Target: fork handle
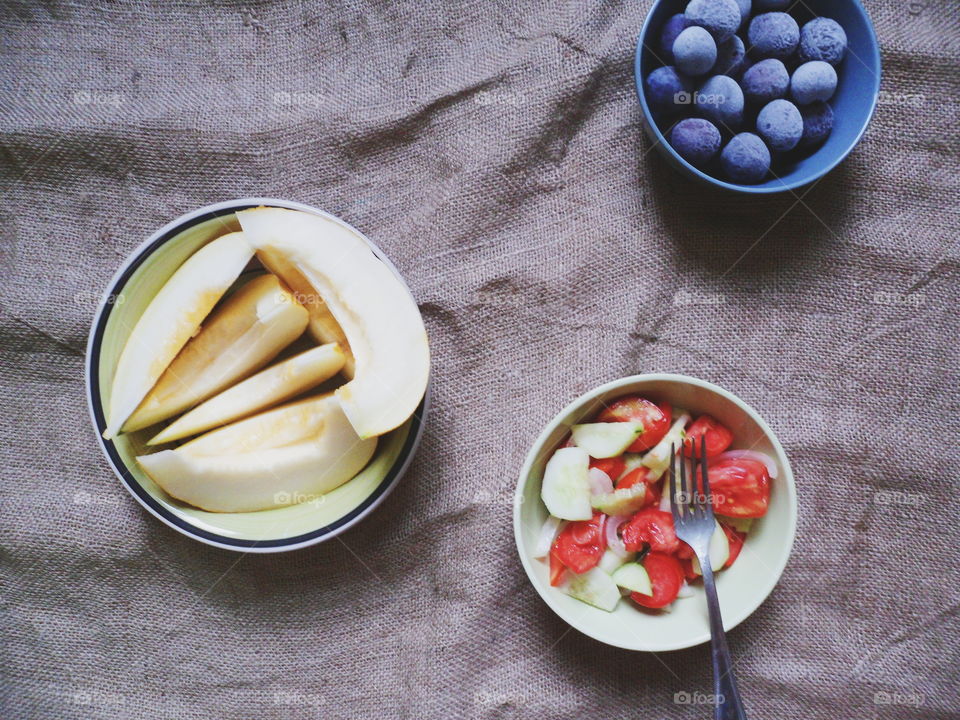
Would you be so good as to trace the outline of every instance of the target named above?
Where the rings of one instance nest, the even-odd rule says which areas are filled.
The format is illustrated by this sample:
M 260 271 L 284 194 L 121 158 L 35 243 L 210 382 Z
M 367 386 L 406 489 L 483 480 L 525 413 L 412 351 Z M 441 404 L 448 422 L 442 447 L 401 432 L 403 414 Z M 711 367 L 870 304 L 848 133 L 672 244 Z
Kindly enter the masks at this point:
M 704 553 L 704 557 L 699 558 L 705 587 L 711 632 L 712 658 L 714 681 L 714 692 L 716 704 L 714 716 L 715 720 L 747 720 L 739 693 L 724 630 L 719 603 L 708 553 Z

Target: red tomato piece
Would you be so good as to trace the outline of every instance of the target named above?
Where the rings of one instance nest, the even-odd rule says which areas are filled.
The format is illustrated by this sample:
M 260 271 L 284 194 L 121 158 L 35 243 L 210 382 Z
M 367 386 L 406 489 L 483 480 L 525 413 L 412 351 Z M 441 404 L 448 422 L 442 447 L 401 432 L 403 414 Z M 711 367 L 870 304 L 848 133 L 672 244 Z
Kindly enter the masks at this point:
M 644 507 L 654 506 L 655 507 L 659 506 L 661 494 L 660 484 L 656 481 L 651 482 L 649 478 L 649 469 L 645 467 L 639 467 L 631 471 L 621 478 L 616 484 L 616 489 L 625 489 L 630 488 L 640 483 L 646 483 L 646 493 L 644 499 Z
M 622 476 L 626 469 L 626 464 L 622 457 L 615 457 L 602 459 L 590 458 L 590 468 L 596 468 L 607 474 L 614 483 Z
M 761 517 L 767 513 L 770 496 L 770 480 L 766 466 L 761 462 L 744 458 L 728 458 L 708 466 L 708 474 L 711 494 L 715 512 L 720 515 L 733 517 L 754 518 Z
M 677 557 L 683 560 L 692 560 L 695 555 L 693 550 L 686 542 L 680 541 L 678 550 L 676 552 Z
M 661 486 L 657 483 L 651 483 L 647 485 L 647 491 L 645 497 L 644 507 L 650 507 L 659 508 L 661 497 Z
M 549 557 L 550 577 L 550 585 L 557 588 L 562 582 L 566 569 L 564 566 L 551 550 Z
M 605 516 L 599 512 L 595 512 L 592 520 L 571 522 L 567 524 L 557 537 L 551 550 L 551 558 L 555 558 L 567 568 L 578 574 L 586 572 L 597 565 L 606 548 L 606 541 L 604 532 Z
M 675 531 L 672 514 L 653 508 L 645 508 L 636 513 L 632 518 L 621 526 L 621 536 L 628 551 L 635 552 L 641 550 L 644 544 L 648 544 L 653 552 L 673 553 L 677 551 L 680 544 Z
M 686 431 L 687 440 L 695 440 L 699 451 L 701 437 L 705 437 L 707 458 L 715 457 L 726 450 L 732 442 L 733 436 L 730 430 L 708 415 L 700 415 Z M 691 448 L 690 443 L 684 442 L 684 453 L 686 457 L 691 457 Z
M 672 555 L 655 552 L 651 552 L 646 557 L 643 564 L 650 578 L 653 594 L 651 596 L 633 592 L 630 597 L 641 606 L 654 609 L 663 608 L 675 600 L 684 582 L 684 571 L 679 560 Z
M 670 426 L 672 413 L 671 406 L 667 403 L 663 403 L 659 406 L 639 396 L 633 395 L 620 398 L 616 400 L 599 414 L 596 422 L 636 422 L 643 425 L 643 432 L 627 450 L 631 452 L 642 452 L 648 450 L 658 443 L 668 431 Z
M 739 531 L 723 523 L 719 523 L 727 537 L 729 544 L 729 557 L 723 568 L 728 568 L 732 566 L 738 557 L 745 542 L 746 534 Z
M 616 482 L 616 489 L 624 489 L 632 487 L 641 482 L 648 482 L 649 469 L 645 467 L 638 467 L 626 474 Z

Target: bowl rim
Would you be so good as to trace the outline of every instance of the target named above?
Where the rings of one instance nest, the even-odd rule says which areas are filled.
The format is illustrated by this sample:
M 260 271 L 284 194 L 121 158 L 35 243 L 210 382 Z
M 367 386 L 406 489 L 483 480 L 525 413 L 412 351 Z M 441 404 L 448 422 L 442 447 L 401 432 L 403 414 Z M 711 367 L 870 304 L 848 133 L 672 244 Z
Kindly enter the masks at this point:
M 732 183 L 710 175 L 695 167 L 676 152 L 664 136 L 654 118 L 646 99 L 641 68 L 643 49 L 648 46 L 645 41 L 653 21 L 653 17 L 658 8 L 665 0 L 654 0 L 638 35 L 634 58 L 634 83 L 646 126 L 655 136 L 654 142 L 670 155 L 683 169 L 699 181 L 734 192 L 747 194 L 766 195 L 792 191 L 819 181 L 845 160 L 862 139 L 874 116 L 878 105 L 881 81 L 883 72 L 879 42 L 872 19 L 863 4 L 857 0 L 850 0 L 851 4 L 859 11 L 865 23 L 871 42 L 871 57 L 877 68 L 873 81 L 871 106 L 862 126 L 855 136 L 837 156 L 809 178 L 787 182 L 779 179 L 779 184 L 768 187 Z
M 608 382 L 588 391 L 569 403 L 552 418 L 531 446 L 523 463 L 514 497 L 513 508 L 514 539 L 521 563 L 533 587 L 551 610 L 573 628 L 597 641 L 623 649 L 646 652 L 658 652 L 680 650 L 700 645 L 710 640 L 709 630 L 688 640 L 677 643 L 651 643 L 642 647 L 635 642 L 613 642 L 594 633 L 582 614 L 574 618 L 556 603 L 552 593 L 547 592 L 534 572 L 533 559 L 525 548 L 522 538 L 521 512 L 523 508 L 523 491 L 535 460 L 542 452 L 549 437 L 568 415 L 574 414 L 589 402 L 607 393 L 638 382 L 679 382 L 708 390 L 725 398 L 741 408 L 757 425 L 770 441 L 783 473 L 778 482 L 786 486 L 788 502 L 788 536 L 778 561 L 767 581 L 761 588 L 754 603 L 746 605 L 736 613 L 729 612 L 724 615 L 724 629 L 728 632 L 745 620 L 763 604 L 779 581 L 791 555 L 796 533 L 798 506 L 793 472 L 785 451 L 776 435 L 755 409 L 734 394 L 715 384 L 695 377 L 670 373 L 645 373 L 626 377 Z
M 165 508 L 143 488 L 121 459 L 112 440 L 103 439 L 102 433 L 106 426 L 105 415 L 100 398 L 99 372 L 100 346 L 113 303 L 109 301 L 121 292 L 132 274 L 148 257 L 174 237 L 193 226 L 244 209 L 267 206 L 304 211 L 329 219 L 357 233 L 366 242 L 373 252 L 391 271 L 413 298 L 410 288 L 396 267 L 378 246 L 363 233 L 337 216 L 310 205 L 299 202 L 267 197 L 247 197 L 207 205 L 184 214 L 161 227 L 129 253 L 107 284 L 94 314 L 87 342 L 84 370 L 87 401 L 91 423 L 100 448 L 114 473 L 135 500 L 151 514 L 173 529 L 190 538 L 215 547 L 246 553 L 275 553 L 303 548 L 334 538 L 360 522 L 385 500 L 405 474 L 421 441 L 429 410 L 432 388 L 432 372 L 422 400 L 413 414 L 410 430 L 394 464 L 369 497 L 344 516 L 318 529 L 292 537 L 266 540 L 235 538 L 209 531 L 173 514 Z

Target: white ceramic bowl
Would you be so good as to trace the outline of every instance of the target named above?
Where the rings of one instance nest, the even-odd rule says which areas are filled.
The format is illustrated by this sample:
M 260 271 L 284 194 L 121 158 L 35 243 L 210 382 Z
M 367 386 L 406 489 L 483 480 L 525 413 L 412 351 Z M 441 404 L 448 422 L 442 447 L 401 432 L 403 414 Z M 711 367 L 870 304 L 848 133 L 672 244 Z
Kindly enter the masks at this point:
M 773 481 L 768 515 L 754 522 L 739 559 L 732 567 L 716 574 L 717 586 L 725 627 L 728 631 L 743 621 L 766 599 L 778 581 L 789 558 L 795 534 L 797 508 L 796 493 L 791 469 L 780 442 L 757 412 L 734 395 L 713 384 L 686 375 L 650 374 L 624 378 L 598 387 L 570 403 L 547 425 L 530 450 L 522 469 L 514 503 L 514 532 L 520 559 L 534 587 L 552 610 L 577 630 L 607 644 L 633 650 L 657 652 L 682 649 L 710 641 L 708 617 L 702 587 L 696 587 L 694 597 L 676 600 L 670 613 L 651 613 L 639 609 L 627 599 L 611 614 L 567 596 L 549 584 L 547 562 L 533 558 L 537 536 L 548 514 L 539 496 L 545 463 L 566 438 L 572 425 L 593 418 L 600 409 L 620 396 L 636 393 L 657 402 L 666 400 L 697 415 L 707 412 L 734 432 L 733 449 L 753 449 L 773 455 L 779 467 L 778 478 Z
M 211 513 L 172 499 L 143 472 L 134 458 L 146 448 L 145 442 L 155 428 L 123 434 L 110 441 L 101 437 L 105 427 L 104 409 L 117 360 L 130 332 L 143 310 L 181 263 L 196 250 L 222 233 L 239 229 L 236 211 L 261 205 L 287 208 L 321 215 L 348 227 L 342 220 L 305 204 L 269 198 L 249 198 L 219 203 L 195 210 L 159 229 L 128 257 L 107 286 L 93 321 L 86 353 L 86 382 L 91 418 L 98 442 L 115 474 L 138 502 L 154 516 L 186 536 L 217 547 L 245 552 L 279 552 L 316 544 L 340 534 L 366 517 L 396 486 L 411 461 L 421 437 L 429 405 L 429 387 L 418 409 L 406 423 L 380 438 L 378 448 L 367 466 L 353 479 L 324 495 L 320 503 L 309 502 L 257 512 Z M 367 242 L 375 255 L 404 283 L 403 278 L 379 248 L 352 227 Z

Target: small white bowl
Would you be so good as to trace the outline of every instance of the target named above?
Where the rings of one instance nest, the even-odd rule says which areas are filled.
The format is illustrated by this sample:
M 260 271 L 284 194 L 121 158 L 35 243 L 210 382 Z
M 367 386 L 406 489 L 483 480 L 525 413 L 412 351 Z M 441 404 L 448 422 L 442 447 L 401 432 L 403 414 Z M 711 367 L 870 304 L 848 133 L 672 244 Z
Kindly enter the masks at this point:
M 539 496 L 545 463 L 566 438 L 572 425 L 595 416 L 597 411 L 620 396 L 636 393 L 657 402 L 665 400 L 694 414 L 709 413 L 734 433 L 733 449 L 753 449 L 773 455 L 779 467 L 778 477 L 773 482 L 768 514 L 753 524 L 739 559 L 732 567 L 716 574 L 717 588 L 726 630 L 730 631 L 750 615 L 766 598 L 779 580 L 789 557 L 795 536 L 797 505 L 793 474 L 783 449 L 773 432 L 755 410 L 734 395 L 713 384 L 691 377 L 669 374 L 645 374 L 613 381 L 586 393 L 563 409 L 547 426 L 530 449 L 521 472 L 514 502 L 514 532 L 520 559 L 534 587 L 550 608 L 575 629 L 606 644 L 632 650 L 658 652 L 691 647 L 709 641 L 710 632 L 703 588 L 698 586 L 693 597 L 676 600 L 670 612 L 653 613 L 641 610 L 628 600 L 622 601 L 614 612 L 608 613 L 570 597 L 550 585 L 547 562 L 533 558 L 537 536 L 548 514 Z

